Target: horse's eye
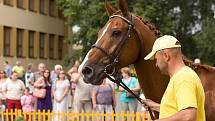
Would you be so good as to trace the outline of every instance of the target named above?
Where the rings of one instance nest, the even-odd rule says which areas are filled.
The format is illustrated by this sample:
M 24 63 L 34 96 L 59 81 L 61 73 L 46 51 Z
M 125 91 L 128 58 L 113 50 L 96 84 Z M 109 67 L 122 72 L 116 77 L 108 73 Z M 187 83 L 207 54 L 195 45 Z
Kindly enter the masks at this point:
M 115 29 L 112 33 L 112 34 L 113 37 L 117 37 L 120 33 L 120 31 L 116 30 Z

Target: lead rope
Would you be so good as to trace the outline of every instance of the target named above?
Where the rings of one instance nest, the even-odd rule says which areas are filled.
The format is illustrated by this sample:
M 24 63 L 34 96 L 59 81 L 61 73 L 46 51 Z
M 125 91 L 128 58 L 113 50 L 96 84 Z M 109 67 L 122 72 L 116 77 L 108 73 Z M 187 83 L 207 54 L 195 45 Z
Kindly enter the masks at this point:
M 146 104 L 142 102 L 140 97 L 139 97 L 130 90 L 125 84 L 125 82 L 124 84 L 121 80 L 117 81 L 108 75 L 107 74 L 107 78 L 111 80 L 111 81 L 115 83 L 119 86 L 120 86 L 130 93 L 142 104 L 146 105 Z M 155 117 L 153 115 L 150 107 L 148 107 L 148 109 L 150 116 L 152 120 L 153 121 L 155 120 Z

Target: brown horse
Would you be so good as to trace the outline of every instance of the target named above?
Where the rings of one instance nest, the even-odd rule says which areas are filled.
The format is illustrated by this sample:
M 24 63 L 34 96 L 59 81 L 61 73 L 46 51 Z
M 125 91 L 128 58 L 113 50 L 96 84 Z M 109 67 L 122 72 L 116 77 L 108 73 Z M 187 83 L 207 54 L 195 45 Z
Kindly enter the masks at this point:
M 160 36 L 160 32 L 150 23 L 135 15 L 129 12 L 127 5 L 124 0 L 118 0 L 120 10 L 118 11 L 110 5 L 106 3 L 106 10 L 110 18 L 103 28 L 98 32 L 98 38 L 96 42 L 92 47 L 92 48 L 87 54 L 79 69 L 82 72 L 85 82 L 95 84 L 100 84 L 107 75 L 111 75 L 121 68 L 131 64 L 134 64 L 138 77 L 139 82 L 141 87 L 144 91 L 145 96 L 150 99 L 159 103 L 166 88 L 168 83 L 169 77 L 162 75 L 159 70 L 155 65 L 155 61 L 145 61 L 143 58 L 151 51 L 154 41 Z M 206 98 L 206 113 L 207 121 L 215 121 L 215 102 L 213 99 L 215 99 L 215 69 L 206 65 L 194 64 L 190 60 L 185 59 L 185 63 L 196 71 L 200 77 L 205 90 Z

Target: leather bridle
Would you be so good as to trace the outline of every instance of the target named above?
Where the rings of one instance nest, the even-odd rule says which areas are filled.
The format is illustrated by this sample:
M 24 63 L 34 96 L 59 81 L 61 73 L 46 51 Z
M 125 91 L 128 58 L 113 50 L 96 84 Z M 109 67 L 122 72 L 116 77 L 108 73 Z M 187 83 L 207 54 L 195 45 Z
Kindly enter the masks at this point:
M 120 15 L 113 15 L 108 19 L 111 19 L 116 17 L 120 18 L 126 22 L 127 24 L 128 22 L 128 28 L 127 32 L 125 36 L 124 35 L 122 39 L 113 53 L 112 51 L 112 54 L 109 54 L 107 50 L 95 44 L 91 46 L 93 47 L 91 48 L 96 48 L 100 50 L 102 52 L 110 59 L 110 63 L 109 63 L 105 66 L 104 73 L 107 75 L 112 76 L 116 71 L 115 65 L 119 62 L 119 56 L 123 47 L 130 37 L 130 34 L 135 30 L 134 26 L 134 22 L 132 14 L 131 17 L 131 21 L 124 17 Z
M 115 66 L 119 61 L 119 56 L 123 47 L 130 37 L 130 36 L 133 31 L 138 35 L 138 34 L 135 28 L 135 25 L 133 16 L 130 13 L 130 20 L 120 15 L 111 15 L 109 19 L 115 18 L 116 17 L 120 18 L 125 21 L 128 25 L 128 29 L 126 34 L 122 39 L 118 45 L 115 51 L 111 54 L 109 54 L 107 50 L 95 44 L 91 46 L 93 47 L 91 48 L 96 48 L 100 50 L 102 52 L 111 60 L 110 63 L 105 66 L 104 72 L 110 80 L 123 88 L 128 92 L 132 94 L 141 104 L 144 104 L 141 98 L 133 93 L 122 81 L 123 80 L 119 80 L 117 81 L 111 77 L 116 71 L 116 67 Z M 151 109 L 148 106 L 148 109 L 150 116 L 152 120 L 155 120 L 155 118 L 152 113 Z M 108 70 L 111 70 L 111 72 L 108 72 Z M 138 37 L 140 40 L 139 36 Z

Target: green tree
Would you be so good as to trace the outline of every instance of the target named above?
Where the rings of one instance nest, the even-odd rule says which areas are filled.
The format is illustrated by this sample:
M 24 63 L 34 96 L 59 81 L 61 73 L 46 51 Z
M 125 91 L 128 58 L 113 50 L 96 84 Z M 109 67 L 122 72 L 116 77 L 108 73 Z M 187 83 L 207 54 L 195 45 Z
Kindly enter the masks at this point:
M 211 65 L 215 66 L 215 58 L 214 60 L 215 54 L 215 36 L 214 38 L 215 32 L 215 20 L 212 18 L 205 18 L 207 19 L 203 20 L 202 27 L 202 31 L 198 32 L 194 37 L 197 47 L 196 45 L 197 51 L 197 57 L 201 59 L 203 62 L 208 64 Z
M 129 10 L 138 15 L 150 21 L 164 34 L 170 34 L 176 36 L 179 40 L 183 46 L 182 50 L 185 55 L 189 58 L 194 59 L 200 55 L 197 53 L 192 53 L 198 51 L 199 49 L 195 47 L 200 43 L 197 41 L 210 41 L 207 36 L 203 38 L 205 40 L 197 40 L 194 36 L 201 36 L 208 35 L 208 31 L 203 30 L 201 26 L 206 26 L 202 23 L 205 18 L 213 18 L 215 12 L 211 9 L 215 2 L 214 0 L 179 0 L 175 1 L 169 0 L 127 0 L 129 6 Z M 70 39 L 69 37 L 70 42 L 75 43 L 81 43 L 84 48 L 82 52 L 83 56 L 89 50 L 91 45 L 96 41 L 97 37 L 98 30 L 105 24 L 108 19 L 108 17 L 105 11 L 105 0 L 58 0 L 58 6 L 69 19 L 68 23 L 71 27 L 75 25 L 81 27 L 79 32 L 72 33 Z M 117 0 L 108 0 L 113 6 L 117 6 L 116 3 Z M 205 62 L 210 63 L 214 63 L 206 58 Z M 195 29 L 197 25 L 201 25 L 196 30 Z M 210 49 L 210 53 L 215 53 L 215 52 Z M 202 31 L 206 34 L 198 34 Z M 206 45 L 208 49 L 210 45 Z

